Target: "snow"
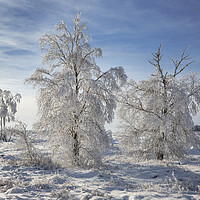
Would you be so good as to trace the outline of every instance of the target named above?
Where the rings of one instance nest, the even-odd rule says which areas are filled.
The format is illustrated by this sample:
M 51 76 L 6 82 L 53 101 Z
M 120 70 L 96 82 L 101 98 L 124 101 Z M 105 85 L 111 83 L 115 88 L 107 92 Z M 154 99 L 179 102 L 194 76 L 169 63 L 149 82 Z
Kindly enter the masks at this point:
M 127 200 L 140 199 L 200 199 L 200 149 L 190 149 L 190 160 L 177 162 L 157 161 L 153 160 L 142 162 L 136 162 L 130 157 L 125 156 L 120 153 L 117 142 L 115 142 L 113 148 L 105 154 L 103 159 L 104 165 L 99 168 L 81 168 L 77 167 L 52 169 L 45 170 L 44 168 L 37 166 L 23 166 L 18 158 L 20 157 L 21 151 L 15 147 L 16 140 L 14 139 L 10 142 L 4 142 L 0 141 L 0 199 L 78 199 L 85 200 L 90 199 L 94 200 L 107 199 L 123 199 Z M 40 140 L 39 146 L 43 146 L 46 140 Z

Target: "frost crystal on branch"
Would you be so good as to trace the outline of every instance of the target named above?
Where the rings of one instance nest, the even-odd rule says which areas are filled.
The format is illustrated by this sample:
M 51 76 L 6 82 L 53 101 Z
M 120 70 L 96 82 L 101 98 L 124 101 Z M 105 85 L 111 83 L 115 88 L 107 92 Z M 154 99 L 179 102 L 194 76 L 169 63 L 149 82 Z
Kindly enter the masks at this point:
M 189 147 L 196 145 L 198 140 L 193 129 L 192 115 L 196 114 L 199 108 L 200 102 L 200 81 L 195 74 L 190 74 L 178 80 L 177 75 L 181 73 L 184 69 L 193 62 L 185 63 L 183 62 L 189 60 L 189 56 L 185 56 L 186 52 L 185 50 L 181 57 L 180 61 L 173 61 L 175 69 L 173 74 L 164 73 L 160 63 L 162 56 L 160 51 L 161 49 L 161 45 L 157 53 L 153 53 L 153 59 L 149 62 L 158 69 L 155 74 L 148 80 L 145 80 L 137 83 L 130 79 L 126 88 L 119 98 L 120 104 L 119 115 L 121 119 L 122 123 L 120 131 L 122 136 L 122 146 L 125 151 L 144 157 L 160 159 L 172 159 L 184 157 Z
M 57 32 L 52 34 L 46 34 L 39 40 L 41 49 L 44 53 L 43 59 L 43 63 L 48 65 L 50 69 L 41 68 L 36 70 L 34 74 L 25 81 L 39 87 L 38 96 L 38 102 L 40 119 L 36 126 L 38 131 L 45 133 L 49 136 L 49 141 L 52 145 L 56 157 L 60 157 L 64 161 L 64 165 L 71 164 L 94 164 L 101 160 L 101 154 L 109 145 L 111 138 L 110 132 L 105 129 L 104 125 L 111 122 L 114 116 L 114 110 L 116 107 L 116 102 L 114 93 L 120 89 L 120 85 L 124 84 L 126 80 L 126 76 L 122 67 L 112 68 L 106 72 L 102 72 L 95 62 L 95 57 L 102 57 L 102 49 L 92 48 L 88 42 L 88 36 L 86 32 L 87 28 L 86 24 L 80 24 L 80 12 L 74 20 L 74 33 L 70 32 L 66 24 L 62 21 L 56 27 Z

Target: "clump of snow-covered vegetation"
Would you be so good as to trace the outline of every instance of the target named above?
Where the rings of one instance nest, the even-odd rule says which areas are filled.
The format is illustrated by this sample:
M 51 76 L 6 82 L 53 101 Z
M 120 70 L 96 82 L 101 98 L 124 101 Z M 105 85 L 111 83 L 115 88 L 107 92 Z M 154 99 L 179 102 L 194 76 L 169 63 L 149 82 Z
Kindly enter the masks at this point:
M 122 67 L 110 68 L 107 72 L 102 72 L 95 62 L 95 58 L 102 56 L 101 49 L 94 48 L 88 43 L 87 26 L 80 23 L 80 13 L 78 13 L 74 21 L 74 32 L 72 33 L 63 21 L 57 25 L 55 33 L 44 35 L 39 41 L 43 56 L 44 67 L 36 69 L 33 75 L 25 80 L 29 83 L 38 88 L 38 109 L 39 119 L 32 130 L 27 130 L 27 125 L 19 121 L 15 121 L 15 125 L 6 129 L 5 124 L 14 118 L 21 95 L 18 94 L 14 96 L 8 91 L 0 90 L 0 107 L 1 127 L 0 150 L 0 199 L 103 199 L 198 199 L 200 192 L 200 169 L 199 132 L 195 132 L 192 116 L 198 112 L 200 103 L 200 81 L 194 73 L 178 79 L 177 76 L 193 62 L 187 62 L 189 58 L 185 50 L 179 61 L 172 60 L 175 66 L 173 74 L 164 73 L 160 65 L 161 58 L 160 47 L 150 63 L 156 67 L 157 71 L 150 79 L 137 83 L 133 80 L 128 80 Z M 112 122 L 117 104 L 119 104 L 118 112 L 121 119 L 121 126 L 118 132 L 114 134 L 105 128 L 105 124 Z

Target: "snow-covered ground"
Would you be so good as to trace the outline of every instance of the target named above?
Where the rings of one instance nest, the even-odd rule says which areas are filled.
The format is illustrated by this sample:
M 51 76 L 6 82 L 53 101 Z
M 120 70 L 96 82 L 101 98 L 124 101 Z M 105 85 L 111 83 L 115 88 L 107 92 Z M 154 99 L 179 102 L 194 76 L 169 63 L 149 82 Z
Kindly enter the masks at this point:
M 17 150 L 13 141 L 11 142 L 0 142 L 0 199 L 57 199 L 97 199 L 128 199 L 171 199 L 200 199 L 200 150 L 190 150 L 191 158 L 189 161 L 179 162 L 149 161 L 136 163 L 130 158 L 119 154 L 117 143 L 105 156 L 104 161 L 104 166 L 100 169 L 88 169 L 74 168 L 47 170 L 40 167 L 21 166 L 16 160 L 16 158 L 21 152 Z

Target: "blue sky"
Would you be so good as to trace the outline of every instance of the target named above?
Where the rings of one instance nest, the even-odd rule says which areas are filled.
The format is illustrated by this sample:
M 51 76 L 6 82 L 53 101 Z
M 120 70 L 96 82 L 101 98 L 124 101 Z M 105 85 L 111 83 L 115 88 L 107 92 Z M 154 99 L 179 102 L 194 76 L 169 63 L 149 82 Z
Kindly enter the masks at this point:
M 19 106 L 18 115 L 19 119 L 26 122 L 31 126 L 36 117 L 37 107 L 36 109 L 35 96 L 36 90 L 33 90 L 31 86 L 24 86 L 23 81 L 33 73 L 34 69 L 41 66 L 41 55 L 37 40 L 45 33 L 50 33 L 54 31 L 54 25 L 59 23 L 62 19 L 66 22 L 71 30 L 73 29 L 73 20 L 76 14 L 78 8 L 82 14 L 82 22 L 88 22 L 88 32 L 92 38 L 91 45 L 98 48 L 102 48 L 103 52 L 103 58 L 96 60 L 103 70 L 116 66 L 123 66 L 128 76 L 138 81 L 146 78 L 156 70 L 147 62 L 151 57 L 151 51 L 155 52 L 161 43 L 163 44 L 162 53 L 164 54 L 163 61 L 163 68 L 170 72 L 174 67 L 168 57 L 178 58 L 185 48 L 190 45 L 188 52 L 196 62 L 187 69 L 186 73 L 190 71 L 200 72 L 200 38 L 200 0 L 133 0 L 33 0 L 0 0 L 0 88 L 10 90 L 14 93 L 18 92 L 22 94 L 23 98 Z M 200 116 L 194 120 L 200 124 Z

